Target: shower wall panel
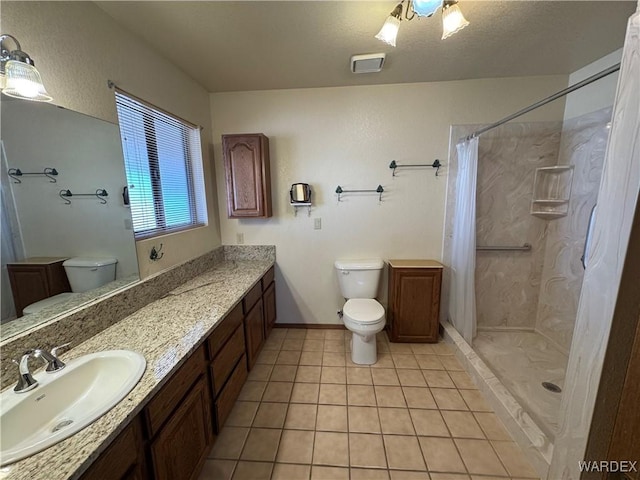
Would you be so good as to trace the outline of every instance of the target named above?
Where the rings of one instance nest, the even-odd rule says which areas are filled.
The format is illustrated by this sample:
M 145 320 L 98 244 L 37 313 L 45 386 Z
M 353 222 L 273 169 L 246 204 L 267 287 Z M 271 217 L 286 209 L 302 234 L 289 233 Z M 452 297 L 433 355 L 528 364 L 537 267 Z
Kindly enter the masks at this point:
M 535 329 L 550 339 L 567 354 L 570 348 L 584 272 L 580 259 L 582 255 L 591 209 L 596 202 L 602 171 L 609 130 L 607 124 L 611 118 L 611 107 L 568 120 L 564 125 L 560 145 L 558 165 L 574 165 L 573 187 L 567 216 L 549 221 L 546 243 L 536 323 Z
M 532 246 L 531 251 L 478 251 L 476 258 L 476 286 L 477 324 L 479 328 L 490 327 L 535 329 L 546 242 L 547 221 L 533 216 L 529 213 L 533 190 L 533 181 L 536 168 L 555 165 L 557 161 L 561 135 L 561 122 L 540 123 L 522 123 L 506 125 L 482 136 L 480 142 L 477 193 L 477 245 L 497 245 L 518 246 L 528 243 Z

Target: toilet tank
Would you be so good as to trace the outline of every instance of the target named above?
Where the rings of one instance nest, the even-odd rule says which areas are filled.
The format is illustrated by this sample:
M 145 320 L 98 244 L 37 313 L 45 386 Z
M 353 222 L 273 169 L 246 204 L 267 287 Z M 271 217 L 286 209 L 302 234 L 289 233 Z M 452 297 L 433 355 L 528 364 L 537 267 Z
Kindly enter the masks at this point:
M 342 295 L 345 299 L 358 298 L 367 298 L 372 299 L 376 297 L 378 289 L 383 263 L 382 259 L 366 259 L 364 260 L 339 260 L 335 262 L 335 267 L 337 272 L 339 285 Z
M 94 289 L 115 280 L 117 259 L 113 258 L 104 258 L 74 257 L 62 263 L 69 281 L 72 291 L 79 293 Z

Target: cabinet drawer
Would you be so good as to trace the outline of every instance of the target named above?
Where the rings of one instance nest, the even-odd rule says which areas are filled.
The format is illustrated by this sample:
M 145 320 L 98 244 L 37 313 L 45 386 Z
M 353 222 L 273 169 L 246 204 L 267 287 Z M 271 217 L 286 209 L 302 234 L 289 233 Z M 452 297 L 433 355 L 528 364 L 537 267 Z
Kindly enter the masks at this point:
M 209 337 L 208 341 L 210 358 L 213 359 L 217 354 L 227 340 L 234 332 L 240 324 L 242 324 L 243 317 L 242 304 L 240 303 L 230 311 L 215 329 Z
M 218 395 L 224 384 L 231 373 L 238 360 L 245 352 L 245 340 L 243 327 L 240 324 L 230 339 L 219 352 L 217 356 L 214 358 L 211 370 L 212 374 L 212 385 L 214 397 Z
M 145 411 L 149 435 L 152 437 L 157 433 L 161 426 L 180 402 L 193 384 L 204 370 L 206 364 L 206 360 L 204 347 L 200 347 L 191 356 L 181 368 L 176 371 L 168 382 L 153 398 L 149 403 Z
M 262 290 L 265 291 L 274 280 L 274 267 L 271 267 L 265 274 L 262 278 Z
M 132 422 L 111 444 L 104 453 L 102 453 L 81 478 L 84 480 L 106 480 L 141 479 L 145 477 L 143 449 L 142 431 L 139 417 L 135 417 Z
M 223 426 L 228 416 L 231 411 L 248 375 L 245 356 L 244 355 L 238 363 L 231 376 L 219 395 L 215 404 L 216 416 L 216 432 L 219 433 Z
M 188 480 L 196 478 L 209 450 L 212 441 L 210 399 L 205 377 L 202 375 L 160 432 L 151 446 L 151 454 L 154 470 L 154 478 L 160 480 Z
M 258 282 L 245 296 L 243 299 L 243 309 L 245 316 L 249 312 L 255 303 L 261 298 L 262 292 L 261 282 Z

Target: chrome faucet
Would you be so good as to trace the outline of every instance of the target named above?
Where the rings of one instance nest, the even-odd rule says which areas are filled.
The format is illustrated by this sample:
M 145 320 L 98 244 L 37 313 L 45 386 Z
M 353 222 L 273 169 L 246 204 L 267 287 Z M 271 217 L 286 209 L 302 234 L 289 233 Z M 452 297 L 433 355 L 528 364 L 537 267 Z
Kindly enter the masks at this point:
M 27 350 L 24 354 L 19 362 L 11 360 L 19 366 L 19 378 L 14 390 L 17 393 L 23 393 L 31 390 L 38 386 L 38 382 L 31 374 L 28 363 L 30 357 L 41 358 L 47 362 L 46 373 L 53 373 L 61 370 L 67 365 L 56 356 L 59 350 L 70 345 L 70 343 L 58 346 L 52 349 L 50 353 L 45 350 L 37 349 Z
M 33 351 L 34 357 L 41 358 L 47 362 L 46 373 L 53 373 L 63 369 L 67 365 L 60 360 L 57 356 L 58 351 L 63 348 L 68 347 L 71 343 L 67 343 L 54 348 L 53 348 L 50 353 L 45 350 L 40 349 L 36 349 Z
M 34 350 L 27 350 L 24 354 L 19 362 L 11 360 L 19 366 L 19 378 L 14 390 L 17 393 L 23 393 L 31 390 L 38 386 L 38 381 L 34 379 L 29 370 L 28 360 L 35 353 Z

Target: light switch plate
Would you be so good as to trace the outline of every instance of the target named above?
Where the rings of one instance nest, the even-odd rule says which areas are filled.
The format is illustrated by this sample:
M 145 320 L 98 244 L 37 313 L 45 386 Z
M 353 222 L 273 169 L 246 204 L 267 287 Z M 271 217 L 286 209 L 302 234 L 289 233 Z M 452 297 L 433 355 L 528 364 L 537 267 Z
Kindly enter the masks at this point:
M 321 218 L 314 218 L 314 229 L 316 230 L 318 230 L 322 229 L 322 222 Z

